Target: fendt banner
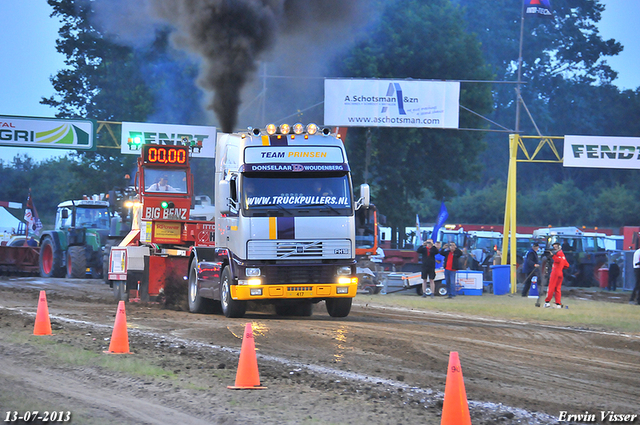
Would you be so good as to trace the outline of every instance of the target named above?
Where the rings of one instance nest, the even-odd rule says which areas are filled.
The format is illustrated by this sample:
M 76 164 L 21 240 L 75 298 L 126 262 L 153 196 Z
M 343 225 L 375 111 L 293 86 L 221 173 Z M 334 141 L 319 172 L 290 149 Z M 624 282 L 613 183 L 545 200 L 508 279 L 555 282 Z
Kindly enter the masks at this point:
M 624 137 L 594 136 L 581 136 L 565 135 L 564 140 L 563 165 L 569 167 L 606 168 L 629 169 L 640 169 L 640 138 Z
M 95 150 L 95 121 L 89 120 L 45 118 L 9 116 L 0 116 L 0 145 L 19 147 L 64 149 L 87 150 Z
M 192 157 L 209 158 L 215 158 L 216 133 L 216 127 L 149 123 L 122 122 L 121 143 L 121 153 L 140 155 L 140 146 L 143 144 L 150 144 L 173 145 L 182 144 L 182 139 L 186 138 L 190 141 L 202 141 L 202 147 L 198 152 L 197 148 L 191 155 Z
M 406 127 L 454 129 L 459 128 L 459 106 L 460 82 L 452 82 L 414 80 L 338 79 L 325 79 L 324 124 L 328 126 L 365 127 Z

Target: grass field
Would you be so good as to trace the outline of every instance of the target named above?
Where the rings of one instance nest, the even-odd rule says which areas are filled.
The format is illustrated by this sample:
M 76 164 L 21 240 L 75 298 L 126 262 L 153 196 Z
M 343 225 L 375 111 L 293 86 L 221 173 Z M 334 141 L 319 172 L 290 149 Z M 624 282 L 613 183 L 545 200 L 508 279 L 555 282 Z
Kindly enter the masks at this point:
M 446 297 L 426 298 L 419 297 L 413 292 L 382 295 L 364 295 L 358 294 L 354 301 L 358 304 L 367 304 L 378 306 L 401 307 L 415 309 L 422 309 L 473 316 L 479 316 L 507 320 L 531 322 L 553 325 L 586 328 L 594 330 L 601 330 L 640 334 L 640 306 L 633 304 L 586 300 L 563 296 L 562 302 L 569 307 L 564 309 L 535 307 L 536 298 L 522 298 L 519 294 L 498 296 L 486 293 L 480 296 L 458 296 L 453 299 L 447 299 Z M 627 299 L 629 293 L 625 293 L 622 297 Z

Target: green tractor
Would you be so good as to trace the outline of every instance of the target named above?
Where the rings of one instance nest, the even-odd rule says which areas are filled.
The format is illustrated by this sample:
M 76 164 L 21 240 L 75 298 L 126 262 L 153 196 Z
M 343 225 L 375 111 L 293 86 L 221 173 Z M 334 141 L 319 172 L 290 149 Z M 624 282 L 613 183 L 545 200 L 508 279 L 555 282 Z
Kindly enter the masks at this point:
M 109 239 L 110 227 L 110 216 L 109 203 L 105 201 L 83 200 L 61 202 L 58 206 L 57 210 L 54 230 L 44 231 L 40 238 L 40 249 L 39 262 L 41 277 L 56 277 L 85 278 L 88 272 L 92 278 L 101 278 L 103 273 L 103 248 Z

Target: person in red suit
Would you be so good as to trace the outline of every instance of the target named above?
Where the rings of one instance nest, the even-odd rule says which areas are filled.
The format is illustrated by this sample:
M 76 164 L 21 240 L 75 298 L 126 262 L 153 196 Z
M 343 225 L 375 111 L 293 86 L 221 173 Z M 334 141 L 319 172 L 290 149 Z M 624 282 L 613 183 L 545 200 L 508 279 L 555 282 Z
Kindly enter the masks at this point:
M 563 270 L 569 267 L 569 264 L 562 250 L 561 250 L 559 241 L 552 244 L 554 252 L 553 257 L 553 265 L 549 280 L 548 290 L 544 306 L 546 308 L 551 307 L 550 302 L 555 295 L 555 300 L 556 308 L 562 308 L 561 299 L 561 289 L 563 278 Z

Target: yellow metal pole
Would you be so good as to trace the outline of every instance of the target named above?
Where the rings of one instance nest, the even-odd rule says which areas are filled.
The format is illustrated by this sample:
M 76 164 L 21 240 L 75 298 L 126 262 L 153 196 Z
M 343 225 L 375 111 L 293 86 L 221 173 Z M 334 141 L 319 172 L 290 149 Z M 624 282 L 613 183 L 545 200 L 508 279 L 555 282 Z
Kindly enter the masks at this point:
M 516 231 L 516 170 L 517 162 L 518 134 L 511 134 L 509 138 L 509 148 L 510 154 L 505 207 L 505 215 L 503 231 L 503 240 L 501 264 L 504 265 L 508 264 L 507 257 L 510 256 L 510 273 L 511 293 L 515 293 L 517 289 L 516 272 Z
M 510 176 L 511 172 L 509 169 L 508 174 L 506 193 L 505 200 L 505 210 L 503 230 L 503 234 L 502 253 L 505 253 L 505 250 L 508 246 L 509 240 L 508 238 L 511 221 L 510 219 L 511 203 L 510 195 L 511 193 L 510 188 L 511 180 Z M 507 260 L 506 255 L 501 255 L 501 265 L 507 265 Z
M 516 209 L 517 199 L 517 154 L 519 139 L 519 134 L 514 134 L 510 139 L 510 154 L 509 177 L 511 181 L 509 187 L 510 193 L 510 240 L 509 248 L 510 250 L 510 259 L 511 293 L 514 294 L 517 292 L 517 269 L 516 246 L 516 235 L 517 223 L 516 219 L 517 213 Z

